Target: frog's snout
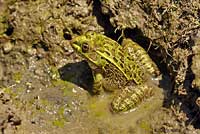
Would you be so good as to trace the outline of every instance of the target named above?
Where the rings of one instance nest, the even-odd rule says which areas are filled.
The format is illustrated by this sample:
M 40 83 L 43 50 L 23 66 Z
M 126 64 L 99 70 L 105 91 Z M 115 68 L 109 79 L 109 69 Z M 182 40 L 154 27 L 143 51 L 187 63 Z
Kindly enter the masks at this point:
M 70 42 L 70 44 L 75 51 L 79 51 L 81 49 L 76 40 L 74 39 L 73 38 Z

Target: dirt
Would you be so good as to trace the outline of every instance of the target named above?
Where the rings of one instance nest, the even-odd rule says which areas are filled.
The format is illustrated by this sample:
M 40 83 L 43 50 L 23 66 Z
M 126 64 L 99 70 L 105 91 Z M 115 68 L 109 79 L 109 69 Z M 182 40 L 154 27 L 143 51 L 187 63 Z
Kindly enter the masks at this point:
M 40 133 L 51 134 L 59 133 L 76 134 L 80 133 L 87 134 L 115 134 L 119 133 L 128 134 L 177 134 L 181 133 L 186 134 L 196 134 L 200 133 L 200 126 L 199 122 L 200 116 L 200 86 L 199 63 L 200 9 L 199 0 L 192 1 L 182 0 L 165 0 L 161 1 L 145 0 L 89 0 L 85 1 L 81 0 L 11 0 L 0 0 L 0 101 L 1 105 L 0 110 L 0 128 L 2 134 Z M 109 105 L 113 95 L 103 94 L 97 96 L 91 94 L 93 78 L 91 70 L 86 61 L 74 52 L 70 45 L 70 40 L 74 37 L 85 33 L 88 31 L 94 31 L 105 35 L 121 43 L 123 38 L 130 38 L 146 49 L 161 71 L 162 77 L 159 89 L 154 97 L 146 101 L 133 111 L 121 114 L 112 114 L 109 109 Z

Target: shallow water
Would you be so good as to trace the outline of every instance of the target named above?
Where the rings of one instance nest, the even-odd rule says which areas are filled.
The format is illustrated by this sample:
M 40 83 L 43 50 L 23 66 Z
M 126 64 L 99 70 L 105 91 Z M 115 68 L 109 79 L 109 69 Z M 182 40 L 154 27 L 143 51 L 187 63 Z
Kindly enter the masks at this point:
M 152 114 L 162 106 L 164 97 L 162 89 L 157 88 L 156 90 L 155 88 L 155 95 L 152 97 L 141 103 L 138 107 L 127 112 L 116 114 L 111 113 L 109 109 L 111 100 L 112 101 L 113 96 L 105 94 L 97 97 L 91 97 L 88 101 L 86 105 L 86 106 L 89 110 L 89 118 L 92 118 L 92 120 L 98 120 L 99 123 L 102 122 L 108 126 L 106 127 L 115 128 L 120 128 L 118 131 L 114 130 L 110 130 L 113 132 L 111 133 L 123 131 L 123 133 L 129 133 L 130 129 L 134 130 L 134 133 L 138 134 L 145 133 L 150 133 L 151 131 L 151 124 L 152 120 L 148 117 Z

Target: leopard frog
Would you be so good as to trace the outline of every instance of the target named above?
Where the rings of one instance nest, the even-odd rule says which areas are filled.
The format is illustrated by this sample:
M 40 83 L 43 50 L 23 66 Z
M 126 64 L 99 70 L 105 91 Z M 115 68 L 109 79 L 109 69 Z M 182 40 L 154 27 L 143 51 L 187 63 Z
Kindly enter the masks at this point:
M 140 46 L 136 43 L 129 39 L 124 39 L 121 46 L 119 43 L 104 35 L 93 32 L 89 32 L 85 34 L 76 37 L 70 42 L 74 50 L 87 60 L 93 72 L 94 81 L 93 88 L 94 93 L 98 94 L 102 91 L 107 91 L 116 93 L 116 95 L 111 103 L 111 110 L 116 113 L 120 112 L 124 112 L 134 108 L 144 100 L 150 98 L 154 93 L 154 85 L 152 81 L 151 83 L 152 79 L 160 73 L 156 65 L 151 59 L 145 50 Z

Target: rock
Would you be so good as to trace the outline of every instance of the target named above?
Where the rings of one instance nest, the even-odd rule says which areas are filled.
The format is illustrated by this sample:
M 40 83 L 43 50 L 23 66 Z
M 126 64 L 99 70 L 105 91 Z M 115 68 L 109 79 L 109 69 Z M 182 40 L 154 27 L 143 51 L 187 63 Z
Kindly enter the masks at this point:
M 200 89 L 200 67 L 199 69 L 200 63 L 200 32 L 198 32 L 197 36 L 195 38 L 195 46 L 192 47 L 193 53 L 194 51 L 194 56 L 192 58 L 192 65 L 191 67 L 193 74 L 194 72 L 195 78 L 192 83 L 192 87 L 195 88 L 196 88 Z
M 36 55 L 37 51 L 35 48 L 29 48 L 28 50 L 27 48 L 27 53 L 32 56 Z
M 9 41 L 10 42 L 5 42 L 3 45 L 3 52 L 6 54 L 10 52 L 12 50 L 13 46 L 11 42 Z

